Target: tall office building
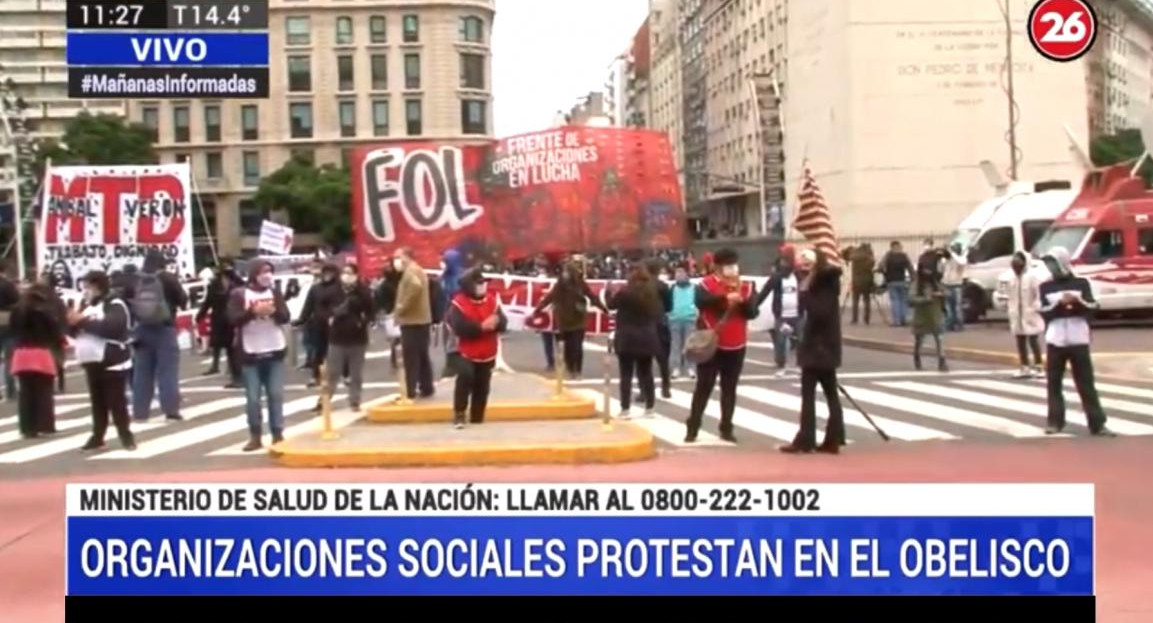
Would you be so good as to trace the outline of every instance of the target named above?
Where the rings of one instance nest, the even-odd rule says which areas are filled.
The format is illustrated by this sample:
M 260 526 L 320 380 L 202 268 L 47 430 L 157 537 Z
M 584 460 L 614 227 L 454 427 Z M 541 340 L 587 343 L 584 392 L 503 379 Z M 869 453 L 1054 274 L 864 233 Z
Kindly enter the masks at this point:
M 624 109 L 624 125 L 632 127 L 647 127 L 651 121 L 652 115 L 651 105 L 652 101 L 650 30 L 650 18 L 646 20 L 634 35 L 627 58 Z
M 66 124 L 82 111 L 120 115 L 125 114 L 125 102 L 117 100 L 69 100 L 67 90 L 65 0 L 0 0 L 0 80 L 12 79 L 14 90 L 30 106 L 26 113 L 32 136 L 56 138 L 62 133 Z
M 338 166 L 358 146 L 417 140 L 430 140 L 468 143 L 492 139 L 491 51 L 490 40 L 495 11 L 493 0 L 428 0 L 400 3 L 390 0 L 363 0 L 353 3 L 340 0 L 270 1 L 271 86 L 268 100 L 133 100 L 128 109 L 131 120 L 153 127 L 162 162 L 190 161 L 207 224 L 207 233 L 199 216 L 195 222 L 198 240 L 215 237 L 219 252 L 229 255 L 256 248 L 261 222 L 269 216 L 250 200 L 261 180 L 295 156 Z
M 1149 113 L 1149 107 L 1153 99 L 1153 0 L 1099 0 L 1094 6 L 1099 22 L 1099 34 L 1093 48 L 1086 58 L 1089 101 L 1089 122 L 1091 135 L 1112 134 L 1120 130 L 1140 127 Z
M 682 171 L 684 178 L 684 196 L 688 213 L 692 216 L 701 216 L 699 209 L 708 192 L 707 166 L 709 148 L 706 113 L 707 92 L 706 77 L 707 70 L 704 49 L 704 37 L 706 6 L 715 4 L 717 0 L 677 0 L 678 26 L 680 36 L 681 84 Z
M 682 134 L 683 98 L 681 83 L 681 54 L 677 8 L 678 0 L 650 0 L 649 28 L 651 59 L 649 84 L 651 113 L 647 126 L 667 133 L 678 170 L 683 169 L 682 152 L 683 138 Z M 683 173 L 680 183 L 684 184 Z

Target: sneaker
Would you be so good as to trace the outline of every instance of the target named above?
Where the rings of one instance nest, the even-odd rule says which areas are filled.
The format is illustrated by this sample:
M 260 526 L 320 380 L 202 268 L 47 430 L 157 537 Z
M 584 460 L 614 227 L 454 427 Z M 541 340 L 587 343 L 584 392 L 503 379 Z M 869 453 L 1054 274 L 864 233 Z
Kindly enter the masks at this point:
M 1032 369 L 1026 366 L 1022 366 L 1018 371 L 1013 377 L 1015 379 L 1026 379 L 1032 377 Z
M 788 376 L 788 369 L 786 368 L 780 368 L 775 374 L 776 378 L 784 378 Z
M 458 430 L 464 429 L 466 422 L 465 415 L 462 413 L 455 413 L 453 419 L 453 427 Z
M 134 437 L 129 436 L 121 439 L 120 442 L 124 450 L 129 451 L 135 451 L 137 447 Z
M 632 415 L 630 409 L 622 409 L 618 414 L 618 418 L 624 420 L 631 419 Z
M 1107 428 L 1103 427 L 1095 431 L 1091 431 L 1091 435 L 1095 437 L 1112 438 L 1118 436 L 1114 432 Z
M 655 409 L 653 408 L 646 408 L 643 413 L 644 418 L 651 418 L 655 416 Z
M 1044 375 L 1043 371 L 1041 366 L 1037 365 L 1038 366 L 1033 366 L 1029 368 L 1031 376 L 1036 377 L 1043 377 Z

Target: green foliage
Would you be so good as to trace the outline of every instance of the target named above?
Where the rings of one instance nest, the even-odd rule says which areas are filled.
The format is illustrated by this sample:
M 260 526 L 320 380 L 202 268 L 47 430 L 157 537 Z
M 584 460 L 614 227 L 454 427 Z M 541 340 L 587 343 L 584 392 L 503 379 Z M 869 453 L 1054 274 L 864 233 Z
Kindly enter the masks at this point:
M 294 158 L 279 169 L 263 179 L 253 199 L 256 205 L 268 211 L 285 210 L 289 217 L 289 225 L 300 233 L 320 233 L 326 242 L 334 246 L 342 246 L 351 240 L 351 178 L 347 169 L 330 165 L 316 166 L 306 159 Z
M 80 114 L 68 123 L 59 142 L 51 140 L 42 141 L 38 146 L 37 174 L 42 175 L 45 162 L 49 157 L 54 165 L 105 165 L 152 164 L 158 161 L 153 145 L 151 130 L 141 124 L 126 122 L 123 118 L 106 114 L 94 115 L 85 112 Z
M 1090 159 L 1094 166 L 1101 167 L 1127 162 L 1131 165 L 1135 163 L 1136 159 L 1141 157 L 1146 148 L 1137 129 L 1126 129 L 1111 135 L 1103 135 L 1093 140 L 1090 144 Z M 1147 186 L 1153 186 L 1153 161 L 1146 159 L 1139 171 Z

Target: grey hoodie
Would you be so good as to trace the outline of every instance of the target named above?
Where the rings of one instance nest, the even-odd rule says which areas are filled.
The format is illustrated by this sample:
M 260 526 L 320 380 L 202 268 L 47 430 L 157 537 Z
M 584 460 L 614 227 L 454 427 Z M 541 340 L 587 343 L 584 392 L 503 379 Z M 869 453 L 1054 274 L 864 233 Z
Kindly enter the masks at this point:
M 1042 304 L 1041 314 L 1047 323 L 1063 318 L 1082 318 L 1088 320 L 1097 306 L 1090 283 L 1086 279 L 1076 276 L 1072 264 L 1070 255 L 1066 248 L 1055 247 L 1042 258 L 1053 274 L 1054 278 L 1041 284 L 1040 293 Z M 1080 296 L 1080 300 L 1070 304 L 1060 303 L 1061 296 L 1068 291 Z M 1053 270 L 1054 264 L 1057 270 Z

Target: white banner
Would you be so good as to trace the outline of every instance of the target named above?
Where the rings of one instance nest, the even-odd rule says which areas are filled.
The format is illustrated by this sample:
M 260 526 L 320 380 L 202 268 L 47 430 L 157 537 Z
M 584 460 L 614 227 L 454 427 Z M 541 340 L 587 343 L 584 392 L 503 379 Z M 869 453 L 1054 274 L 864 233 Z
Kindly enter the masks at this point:
M 53 271 L 62 287 L 75 288 L 77 281 L 90 271 L 97 270 L 112 272 L 129 264 L 142 265 L 146 252 L 158 249 L 180 275 L 194 275 L 193 212 L 190 166 L 186 163 L 158 165 L 82 166 L 51 167 L 45 174 L 45 198 L 37 230 L 38 267 Z

